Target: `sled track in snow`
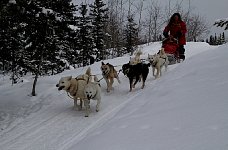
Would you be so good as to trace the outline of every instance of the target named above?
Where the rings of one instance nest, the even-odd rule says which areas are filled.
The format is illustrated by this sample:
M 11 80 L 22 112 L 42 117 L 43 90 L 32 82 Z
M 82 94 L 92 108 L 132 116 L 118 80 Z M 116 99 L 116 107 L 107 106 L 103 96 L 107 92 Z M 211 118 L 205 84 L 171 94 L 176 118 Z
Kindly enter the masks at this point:
M 56 104 L 55 102 L 49 105 L 45 106 L 45 108 L 33 114 L 15 127 L 7 133 L 6 132 L 6 137 L 3 137 L 1 143 L 0 141 L 0 146 L 7 147 L 7 149 L 14 149 L 21 150 L 28 149 L 39 150 L 43 149 L 56 150 L 67 150 L 73 145 L 79 142 L 94 129 L 106 123 L 110 119 L 114 116 L 130 102 L 138 96 L 144 91 L 140 89 L 141 83 L 138 83 L 136 88 L 132 92 L 128 92 L 129 89 L 124 89 L 127 88 L 117 84 L 118 89 L 110 93 L 103 92 L 104 95 L 102 100 L 105 106 L 104 105 L 98 113 L 92 112 L 89 118 L 84 118 L 84 111 L 70 110 L 69 106 L 72 107 L 72 101 L 68 99 L 67 95 L 63 94 L 64 93 L 57 94 L 53 97 L 49 97 L 48 92 L 55 92 L 56 94 L 56 89 L 52 89 L 44 92 L 40 97 L 44 96 L 47 99 L 57 99 Z M 148 77 L 148 81 L 145 88 L 154 88 L 161 79 L 155 80 L 152 77 L 151 71 Z M 129 84 L 125 76 L 121 75 L 122 83 L 120 84 Z M 118 100 L 113 103 L 108 100 L 108 97 L 114 98 L 116 95 Z M 166 73 L 168 73 L 176 67 L 173 67 Z M 104 81 L 102 87 L 106 87 Z M 62 100 L 63 96 L 65 100 Z M 91 109 L 94 110 L 93 106 Z
M 127 97 L 130 96 L 130 98 L 123 100 L 125 101 L 116 106 L 111 110 L 106 112 L 106 113 L 101 116 L 94 122 L 87 127 L 82 129 L 79 133 L 75 134 L 72 135 L 70 139 L 65 143 L 62 144 L 64 145 L 57 150 L 68 150 L 74 143 L 74 145 L 81 141 L 84 137 L 89 134 L 89 132 L 96 128 L 101 126 L 114 116 L 123 108 L 136 97 L 140 95 L 140 94 L 144 91 L 136 87 L 135 91 L 127 93 Z M 147 81 L 147 85 L 145 88 L 151 87 L 151 85 L 153 89 L 159 81 L 159 79 L 155 80 L 154 79 L 150 77 L 149 80 L 153 80 L 148 83 Z M 176 68 L 177 65 L 170 68 L 170 69 L 167 73 Z M 151 74 L 150 74 L 147 76 L 151 76 Z M 138 83 L 137 87 L 138 85 L 142 83 Z M 128 82 L 128 78 L 127 81 L 125 82 Z
M 140 94 L 140 91 L 139 91 L 130 98 L 126 100 L 122 103 L 114 108 L 110 111 L 101 116 L 101 117 L 90 125 L 82 130 L 79 134 L 74 134 L 71 139 L 71 140 L 66 143 L 64 143 L 64 145 L 60 148 L 58 149 L 61 150 L 66 150 L 71 147 L 72 144 L 76 144 L 77 143 L 85 137 L 88 133 L 90 131 L 93 129 L 103 125 L 105 122 L 111 118 L 121 109 L 128 103 L 133 99 Z

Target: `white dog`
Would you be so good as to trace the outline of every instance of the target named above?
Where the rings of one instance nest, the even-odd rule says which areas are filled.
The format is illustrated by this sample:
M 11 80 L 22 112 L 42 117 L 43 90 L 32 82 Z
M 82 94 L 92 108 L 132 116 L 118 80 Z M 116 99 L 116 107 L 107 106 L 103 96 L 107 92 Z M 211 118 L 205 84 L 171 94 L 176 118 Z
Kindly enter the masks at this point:
M 141 62 L 140 56 L 142 55 L 142 52 L 143 51 L 139 50 L 134 53 L 135 57 L 130 57 L 130 65 L 134 65 Z
M 98 112 L 100 108 L 101 98 L 101 89 L 100 85 L 96 76 L 94 78 L 94 82 L 91 82 L 91 81 L 85 86 L 84 93 L 87 98 L 88 99 L 84 102 L 88 104 L 85 104 L 85 106 L 89 108 L 85 108 L 88 109 L 90 108 L 90 99 L 97 100 L 96 111 L 97 112 Z M 89 112 L 89 111 L 85 113 L 87 113 L 86 116 L 87 117 L 89 116 Z
M 168 58 L 165 52 L 164 51 L 163 47 L 157 54 L 151 55 L 148 54 L 148 61 L 151 63 L 153 71 L 153 77 L 154 75 L 156 80 L 159 76 L 162 76 L 162 72 L 161 70 L 164 65 L 165 67 L 166 72 L 167 70 L 167 68 L 169 63 Z M 157 69 L 156 76 L 155 73 L 155 69 Z
M 90 79 L 91 74 L 91 70 L 92 69 L 88 68 L 85 74 L 77 76 L 76 78 L 72 78 L 72 76 L 62 77 L 59 81 L 59 83 L 55 86 L 58 87 L 58 90 L 64 90 L 72 96 L 74 100 L 74 107 L 76 107 L 80 110 L 82 109 L 83 101 L 84 100 L 88 99 L 87 98 L 84 93 L 85 86 L 86 86 Z M 80 104 L 78 106 L 77 101 L 78 99 L 80 102 Z M 88 113 L 89 110 L 86 110 L 86 113 L 87 115 Z

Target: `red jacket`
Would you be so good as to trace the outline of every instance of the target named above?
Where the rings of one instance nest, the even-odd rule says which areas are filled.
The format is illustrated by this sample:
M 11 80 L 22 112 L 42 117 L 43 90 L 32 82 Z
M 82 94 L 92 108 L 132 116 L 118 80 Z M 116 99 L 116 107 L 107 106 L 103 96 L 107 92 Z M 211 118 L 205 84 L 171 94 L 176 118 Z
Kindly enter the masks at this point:
M 169 34 L 175 38 L 179 39 L 178 40 L 178 44 L 180 45 L 184 45 L 186 44 L 186 40 L 185 35 L 187 31 L 186 24 L 182 21 L 177 22 L 179 23 L 174 23 L 170 25 L 167 25 L 164 30 L 164 34 L 165 33 L 171 32 Z

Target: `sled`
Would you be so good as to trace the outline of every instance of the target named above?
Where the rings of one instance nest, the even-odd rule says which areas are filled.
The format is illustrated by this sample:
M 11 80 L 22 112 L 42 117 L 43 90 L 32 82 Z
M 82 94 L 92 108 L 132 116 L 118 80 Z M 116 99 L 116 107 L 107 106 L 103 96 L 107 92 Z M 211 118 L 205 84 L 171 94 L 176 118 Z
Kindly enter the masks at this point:
M 164 50 L 168 57 L 169 63 L 169 65 L 173 64 L 177 64 L 175 63 L 179 62 L 179 58 L 178 47 L 179 49 L 178 41 L 177 39 L 168 37 L 169 38 L 164 39 L 162 42 L 162 48 L 164 48 Z

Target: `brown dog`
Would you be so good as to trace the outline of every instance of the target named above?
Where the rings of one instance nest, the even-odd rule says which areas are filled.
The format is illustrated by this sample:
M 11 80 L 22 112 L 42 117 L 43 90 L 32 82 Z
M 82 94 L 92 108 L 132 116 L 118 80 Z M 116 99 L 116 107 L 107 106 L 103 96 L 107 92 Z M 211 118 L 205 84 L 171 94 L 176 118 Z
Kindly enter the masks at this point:
M 106 64 L 105 65 L 103 61 L 101 64 L 101 69 L 103 77 L 105 80 L 107 84 L 107 93 L 108 91 L 109 93 L 112 88 L 112 86 L 114 82 L 114 78 L 116 78 L 118 80 L 119 84 L 120 82 L 117 72 L 114 67 L 114 66 L 108 63 Z

